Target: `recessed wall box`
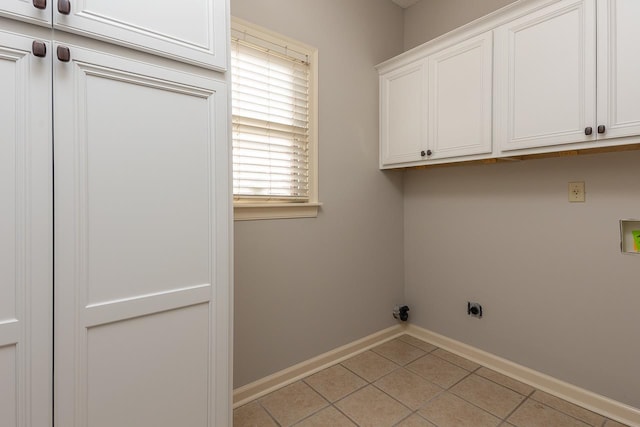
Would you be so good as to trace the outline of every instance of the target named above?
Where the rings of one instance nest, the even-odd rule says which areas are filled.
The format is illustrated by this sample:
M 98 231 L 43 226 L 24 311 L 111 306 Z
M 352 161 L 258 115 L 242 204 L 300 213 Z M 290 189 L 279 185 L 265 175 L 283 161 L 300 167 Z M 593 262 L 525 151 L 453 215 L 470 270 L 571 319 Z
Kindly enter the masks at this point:
M 640 220 L 634 219 L 629 219 L 625 220 L 620 220 L 620 244 L 622 253 L 629 254 L 640 254 Z

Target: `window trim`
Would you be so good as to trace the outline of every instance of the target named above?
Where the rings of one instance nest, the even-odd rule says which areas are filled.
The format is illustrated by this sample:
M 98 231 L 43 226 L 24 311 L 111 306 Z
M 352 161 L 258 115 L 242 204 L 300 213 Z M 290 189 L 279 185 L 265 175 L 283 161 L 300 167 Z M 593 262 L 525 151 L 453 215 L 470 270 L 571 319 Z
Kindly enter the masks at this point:
M 233 196 L 234 216 L 234 221 L 251 220 L 307 218 L 317 217 L 319 208 L 323 205 L 318 200 L 318 67 L 318 49 L 275 32 L 256 25 L 236 17 L 231 16 L 231 26 L 234 31 L 246 32 L 265 40 L 276 44 L 289 46 L 293 49 L 308 54 L 310 63 L 309 92 L 310 103 L 309 126 L 309 145 L 308 149 L 309 161 L 309 202 L 288 202 L 284 200 L 270 200 L 258 201 L 254 199 Z M 232 102 L 231 90 L 228 101 Z

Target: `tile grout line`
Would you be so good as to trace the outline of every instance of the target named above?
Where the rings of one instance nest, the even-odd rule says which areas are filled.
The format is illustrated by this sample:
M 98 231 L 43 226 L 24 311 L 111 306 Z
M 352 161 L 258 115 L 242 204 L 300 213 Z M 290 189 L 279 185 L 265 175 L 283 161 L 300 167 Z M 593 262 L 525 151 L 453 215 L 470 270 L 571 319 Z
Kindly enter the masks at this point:
M 360 378 L 364 381 L 369 385 L 383 377 L 403 367 L 393 362 L 396 366 L 393 370 L 372 381 L 370 381 L 367 379 L 358 374 L 351 369 L 345 365 L 340 365 L 344 368 L 355 375 L 359 378 Z
M 283 427 L 280 423 L 270 411 L 262 404 L 261 399 L 257 399 L 257 402 L 259 405 L 267 414 L 274 422 L 278 427 Z
M 478 370 L 483 366 L 477 363 L 470 361 L 468 361 L 478 366 L 472 370 L 470 370 L 452 361 L 448 360 L 443 357 L 442 357 L 437 354 L 432 354 L 438 349 L 442 350 L 453 355 L 461 358 L 465 360 L 469 360 L 460 356 L 458 356 L 453 353 L 447 351 L 438 347 L 438 348 L 434 349 L 430 354 L 442 360 L 467 371 L 471 373 L 473 373 Z
M 526 395 L 525 397 L 518 405 L 503 418 L 503 423 L 509 422 L 508 421 L 508 420 L 520 407 L 524 405 L 527 400 L 530 400 L 530 396 L 535 392 L 535 390 Z
M 457 394 L 452 392 L 451 393 L 459 398 L 472 405 L 490 414 L 504 422 L 508 422 L 507 419 L 521 406 L 526 402 L 535 391 L 536 389 L 532 391 L 527 395 L 525 395 L 502 385 L 494 382 L 495 385 L 501 386 L 512 392 L 517 394 L 520 396 L 524 397 L 514 408 L 513 410 L 509 412 L 506 416 L 502 417 L 489 411 L 486 409 L 482 408 L 476 404 Z M 481 378 L 485 378 L 480 376 L 475 374 Z
M 328 400 L 321 395 L 321 397 L 329 404 L 325 406 L 324 406 L 309 414 L 299 420 L 295 421 L 291 426 L 293 427 L 314 416 L 324 410 L 328 408 L 333 406 Z
M 445 389 L 448 391 L 452 389 L 454 387 L 462 382 L 466 379 L 470 377 L 473 373 L 468 371 L 467 370 L 468 374 L 463 377 L 459 380 L 454 383 Z
M 505 422 L 510 415 L 528 399 L 528 396 L 522 394 L 510 389 L 506 387 L 504 387 L 511 391 L 517 394 L 524 397 L 524 399 L 516 405 L 516 407 L 504 418 L 487 410 L 468 400 L 464 397 L 454 393 L 451 389 L 473 375 L 479 369 L 477 367 L 475 371 L 471 372 L 467 375 L 449 387 L 444 390 L 445 393 L 448 393 L 477 408 L 482 411 L 496 418 L 501 421 L 501 424 Z M 495 383 L 496 384 L 503 387 L 501 384 Z M 530 393 L 530 395 L 533 394 L 535 390 Z M 474 375 L 484 378 L 476 374 Z M 427 405 L 425 404 L 423 407 Z
M 369 350 L 370 351 L 400 366 L 405 366 L 409 364 L 414 362 L 419 359 L 434 351 L 435 351 L 435 349 L 430 352 L 426 352 L 426 351 L 410 344 L 400 340 L 403 343 L 411 346 L 425 353 L 425 354 L 421 355 L 410 361 L 402 365 L 389 357 L 374 350 L 378 347 L 375 347 Z M 394 340 L 390 341 L 388 342 L 394 342 L 392 341 Z
M 517 391 L 477 374 L 476 371 L 480 369 L 481 366 L 449 388 L 446 391 L 450 393 L 464 401 L 488 413 L 504 422 L 507 422 L 507 419 L 526 401 L 533 395 L 537 389 L 534 388 L 528 395 L 523 394 Z M 450 390 L 454 387 L 462 382 L 473 375 L 475 375 L 482 379 L 486 380 L 494 384 L 504 388 L 520 396 L 524 397 L 514 408 L 513 410 L 508 413 L 505 417 L 502 417 L 487 410 L 488 409 L 483 408 Z
M 506 388 L 514 392 L 529 398 L 534 392 L 538 390 L 536 388 L 523 383 L 508 376 L 499 373 L 487 367 L 481 365 L 477 370 L 472 373 L 486 380 L 498 385 Z M 517 382 L 529 387 L 533 389 L 527 394 L 521 393 L 521 392 L 513 388 L 506 385 L 493 380 L 482 375 L 476 372 L 482 368 L 484 368 L 491 371 Z
M 414 412 L 414 410 L 406 405 L 395 397 L 383 390 L 374 383 L 369 384 L 387 396 L 400 404 L 406 408 L 409 409 L 410 412 Z M 380 379 L 383 378 L 382 376 Z
M 389 359 L 382 355 L 379 355 L 397 365 L 397 367 L 391 371 L 375 379 L 371 382 L 363 378 L 363 379 L 367 384 L 364 386 L 335 402 L 336 403 L 345 399 L 349 396 L 369 386 L 374 388 L 401 405 L 410 411 L 409 415 L 397 422 L 400 422 L 410 416 L 411 416 L 414 411 L 396 398 L 392 396 L 383 390 L 378 387 L 375 382 L 399 370 L 405 368 L 401 365 L 400 365 L 394 361 Z M 354 372 L 355 376 L 357 374 Z M 347 367 L 344 368 L 348 369 Z M 351 370 L 348 371 L 352 372 Z M 350 417 L 347 418 L 351 419 Z
M 304 382 L 307 385 L 313 390 L 322 396 L 325 400 L 329 402 L 329 405 L 333 407 L 346 416 L 351 420 L 352 419 L 342 412 L 335 404 L 339 402 L 354 394 L 359 391 L 365 389 L 368 385 L 372 385 L 368 381 L 340 364 L 334 365 L 333 366 L 340 365 L 351 373 L 364 381 L 366 383 L 362 386 L 358 387 L 354 390 L 341 397 L 333 402 L 324 396 L 320 391 L 316 389 L 310 384 L 303 380 L 310 377 L 311 375 L 300 380 Z
M 358 427 L 360 427 L 358 423 L 347 414 L 338 407 L 336 405 L 332 405 L 337 411 L 343 415 L 355 425 Z
M 337 366 L 339 365 L 352 374 L 361 379 L 365 383 L 363 386 L 359 387 L 343 396 L 334 402 L 330 402 L 330 406 L 334 407 L 335 409 L 346 417 L 358 427 L 361 427 L 358 423 L 347 414 L 340 409 L 336 404 L 344 400 L 369 386 L 374 386 L 377 390 L 377 388 L 373 383 L 359 375 L 348 367 L 341 363 L 332 366 Z M 328 401 L 321 393 L 312 386 L 303 380 L 310 377 L 311 375 L 300 380 L 304 382 L 315 391 L 320 394 Z M 373 380 L 376 381 L 393 372 L 402 367 L 398 365 L 395 369 L 379 378 Z
M 463 397 L 456 394 L 450 391 L 450 389 L 444 390 L 445 393 L 448 393 L 455 397 L 472 406 L 482 411 L 487 414 L 488 414 L 501 421 L 502 421 L 506 420 L 491 412 L 484 408 L 483 408 L 472 402 Z M 523 401 L 518 404 L 519 407 L 526 399 L 526 397 Z
M 411 363 L 430 353 L 420 348 L 409 343 L 407 343 L 397 338 L 397 339 L 403 343 L 411 346 L 426 353 L 408 362 L 403 365 L 388 357 L 375 351 L 375 347 L 369 350 L 375 354 L 387 360 L 396 365 L 396 368 L 389 372 L 371 381 L 361 377 L 346 366 L 341 364 L 344 368 L 348 370 L 358 377 L 363 379 L 367 384 L 360 388 L 343 397 L 339 400 L 334 403 L 337 403 L 345 399 L 349 396 L 369 386 L 373 387 L 385 395 L 405 408 L 409 410 L 409 414 L 401 419 L 393 425 L 397 425 L 418 412 L 414 410 L 406 405 L 395 397 L 378 387 L 375 383 L 385 377 L 392 374 L 400 369 L 406 369 L 406 366 Z M 418 375 L 421 378 L 431 384 L 435 384 L 425 379 Z M 342 413 L 355 423 L 348 415 L 340 411 Z M 428 400 L 429 401 L 442 393 L 440 392 L 435 396 Z M 432 349 L 432 353 L 436 349 Z M 411 372 L 408 369 L 407 372 Z
M 535 389 L 530 398 L 531 400 L 551 409 L 583 423 L 584 424 L 591 427 L 595 427 L 591 423 L 570 414 L 543 402 L 533 397 L 534 391 L 543 391 Z M 578 405 L 573 404 L 570 402 L 564 401 L 566 402 L 577 407 L 577 408 L 585 410 L 595 414 L 604 418 L 602 425 L 603 426 L 607 423 L 608 418 L 603 415 L 589 410 Z M 563 401 L 563 399 L 557 398 Z
M 377 379 L 369 384 L 374 387 L 392 399 L 411 411 L 406 417 L 398 421 L 395 425 L 400 423 L 415 414 L 423 418 L 423 417 L 418 414 L 418 411 L 443 393 L 447 391 L 447 389 L 411 370 L 407 369 L 407 366 L 439 349 L 436 345 L 431 351 L 426 351 L 416 346 L 401 340 L 399 336 L 398 340 L 426 353 L 402 365 L 391 359 L 375 351 L 375 348 L 370 350 L 383 357 L 399 366 L 399 367 Z M 417 409 L 410 408 L 398 399 L 380 388 L 374 383 L 397 371 L 399 369 L 403 369 L 406 371 L 415 375 L 421 379 L 441 389 L 440 391 L 426 401 Z M 468 372 L 466 369 L 454 364 L 454 365 Z M 445 362 L 452 363 L 443 359 Z
M 332 405 L 332 403 L 320 393 L 304 381 L 304 379 L 297 381 L 302 383 L 310 388 L 314 392 L 324 400 L 327 405 L 324 406 L 307 415 L 291 424 L 292 427 L 311 417 Z M 269 410 L 263 405 L 261 401 L 269 395 L 257 400 L 259 404 L 276 423 L 280 427 L 289 427 L 287 426 L 283 426 Z M 273 392 L 274 393 L 285 388 L 285 387 L 280 389 Z
M 410 418 L 414 416 L 417 416 L 423 419 L 425 418 L 418 414 L 417 410 L 415 411 L 413 411 L 405 417 L 400 420 L 391 427 L 397 427 L 402 423 L 406 421 Z
M 377 352 L 373 349 L 369 350 L 373 352 L 377 355 L 384 358 L 389 361 L 393 362 L 401 367 L 403 367 L 414 362 L 427 355 L 431 353 L 426 353 L 417 357 L 416 358 L 411 360 L 404 364 L 401 364 L 394 360 L 382 354 Z
M 595 427 L 590 423 L 586 421 L 561 410 L 540 401 L 539 401 L 532 397 L 530 397 L 531 400 L 550 409 L 559 413 L 567 416 L 590 427 Z M 593 413 L 598 415 L 604 418 L 603 425 L 606 423 L 607 419 L 606 417 L 600 414 L 593 412 Z M 584 409 L 586 408 L 583 408 L 578 406 L 578 408 Z

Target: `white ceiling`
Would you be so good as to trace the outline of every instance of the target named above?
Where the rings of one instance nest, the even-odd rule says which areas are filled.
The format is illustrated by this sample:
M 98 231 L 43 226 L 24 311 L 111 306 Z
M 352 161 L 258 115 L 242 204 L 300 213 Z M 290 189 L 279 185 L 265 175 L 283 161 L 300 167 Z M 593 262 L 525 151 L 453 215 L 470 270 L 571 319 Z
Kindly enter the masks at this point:
M 393 2 L 403 8 L 407 8 L 413 5 L 419 1 L 421 0 L 392 0 Z

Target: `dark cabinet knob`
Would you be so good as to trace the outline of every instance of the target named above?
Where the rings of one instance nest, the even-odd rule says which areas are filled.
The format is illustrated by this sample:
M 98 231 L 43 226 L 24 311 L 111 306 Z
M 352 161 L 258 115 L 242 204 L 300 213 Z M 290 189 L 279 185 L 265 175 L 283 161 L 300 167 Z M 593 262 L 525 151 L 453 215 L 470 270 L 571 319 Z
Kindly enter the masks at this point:
M 45 0 L 33 0 L 33 6 L 38 9 L 46 9 L 47 3 L 47 1 Z
M 39 57 L 45 57 L 46 55 L 46 45 L 44 42 L 35 40 L 32 44 L 32 52 L 34 56 Z
M 69 62 L 70 60 L 70 51 L 68 47 L 64 46 L 58 46 L 57 49 L 57 55 L 58 59 L 62 62 Z
M 426 156 L 431 156 L 433 154 L 432 151 L 433 150 L 427 150 L 426 154 L 428 155 Z
M 427 155 L 425 151 L 424 150 L 420 152 L 422 153 L 420 153 L 422 157 L 425 157 Z
M 592 135 L 593 131 L 592 127 L 586 127 L 585 130 L 585 135 L 590 136 L 588 135 Z
M 70 2 L 69 0 L 58 0 L 58 6 L 57 6 L 59 14 L 69 15 L 71 11 L 71 7 Z
M 599 125 L 598 128 L 598 133 L 600 134 L 604 134 L 606 130 L 606 129 L 605 125 Z

